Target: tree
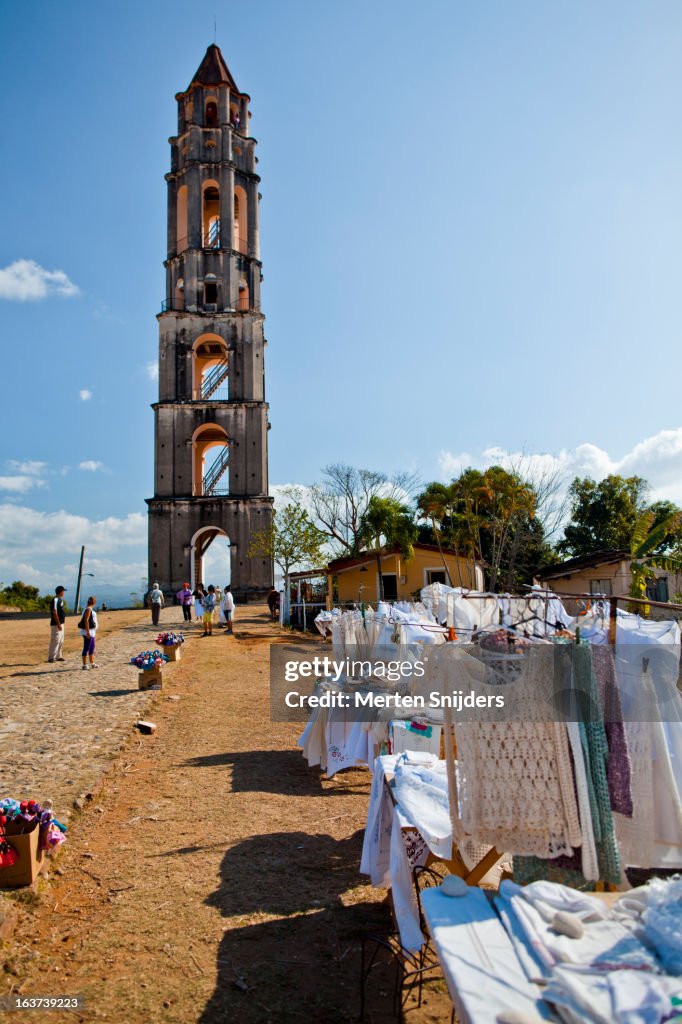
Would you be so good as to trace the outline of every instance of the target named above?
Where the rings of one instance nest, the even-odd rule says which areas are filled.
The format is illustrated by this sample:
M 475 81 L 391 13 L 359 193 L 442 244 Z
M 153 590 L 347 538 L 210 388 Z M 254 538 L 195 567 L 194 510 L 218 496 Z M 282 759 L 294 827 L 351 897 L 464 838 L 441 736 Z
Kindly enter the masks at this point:
M 359 525 L 358 538 L 366 550 L 374 553 L 377 565 L 380 600 L 384 597 L 382 570 L 382 556 L 397 549 L 406 561 L 413 557 L 417 530 L 412 514 L 409 508 L 394 498 L 374 496 L 370 498 Z
M 34 611 L 49 610 L 52 597 L 48 596 L 40 597 L 38 588 L 27 584 L 22 581 L 14 581 L 11 585 L 5 586 L 0 592 L 0 604 L 23 611 Z
M 454 487 L 437 482 L 431 482 L 417 498 L 417 513 L 430 522 L 432 536 L 438 548 L 448 584 L 454 586 L 443 550 L 442 541 L 444 528 L 448 530 L 450 537 L 450 544 L 452 544 L 452 522 L 457 501 L 457 497 Z
M 591 478 L 574 478 L 569 490 L 570 510 L 570 521 L 564 532 L 564 537 L 558 546 L 560 553 L 574 557 L 592 554 L 596 551 L 614 549 L 629 549 L 631 540 L 638 518 L 645 508 L 648 486 L 645 480 L 637 476 L 627 478 L 617 475 L 610 475 L 598 483 Z
M 647 584 L 653 575 L 652 570 L 658 567 L 670 572 L 679 573 L 682 569 L 682 557 L 679 552 L 675 553 L 670 552 L 671 546 L 679 544 L 680 529 L 682 525 L 682 512 L 667 502 L 660 502 L 639 514 L 630 540 L 631 576 L 630 597 L 644 599 L 646 595 Z M 633 606 L 632 610 L 641 613 L 648 614 L 648 606 Z
M 501 588 L 509 591 L 532 579 L 533 570 L 552 559 L 553 553 L 546 537 L 543 523 L 537 515 L 540 498 L 534 486 L 518 473 L 509 471 L 500 466 L 492 466 L 484 471 L 468 468 L 449 484 L 429 483 L 417 500 L 418 512 L 430 522 L 429 534 L 422 532 L 423 537 L 433 538 L 441 551 L 444 564 L 443 544 L 456 552 L 458 556 L 481 560 L 486 564 L 487 584 L 490 590 Z M 555 479 L 547 476 L 543 485 L 543 501 L 555 494 Z M 459 586 L 463 585 L 460 571 Z
M 542 538 L 542 524 L 534 525 L 536 508 L 536 495 L 532 486 L 518 475 L 499 466 L 490 466 L 484 472 L 468 467 L 454 483 L 460 496 L 461 531 L 468 540 L 469 552 L 482 559 L 486 563 L 487 586 L 492 591 L 496 591 L 501 582 L 509 590 L 516 578 L 517 564 L 521 556 L 523 536 L 532 533 L 537 540 Z
M 316 524 L 330 539 L 335 554 L 347 556 L 357 554 L 361 548 L 360 531 L 362 518 L 372 497 L 382 497 L 404 502 L 409 501 L 417 485 L 417 475 L 405 472 L 389 477 L 385 473 L 366 469 L 360 469 L 344 464 L 332 464 L 324 467 L 322 483 L 313 485 L 311 492 L 311 507 Z
M 275 512 L 270 529 L 255 532 L 252 536 L 247 557 L 269 557 L 278 565 L 284 576 L 283 622 L 288 625 L 290 617 L 290 575 L 294 568 L 309 569 L 326 560 L 322 547 L 327 538 L 323 532 L 318 529 L 305 509 L 301 506 L 300 501 L 294 500 L 281 509 Z

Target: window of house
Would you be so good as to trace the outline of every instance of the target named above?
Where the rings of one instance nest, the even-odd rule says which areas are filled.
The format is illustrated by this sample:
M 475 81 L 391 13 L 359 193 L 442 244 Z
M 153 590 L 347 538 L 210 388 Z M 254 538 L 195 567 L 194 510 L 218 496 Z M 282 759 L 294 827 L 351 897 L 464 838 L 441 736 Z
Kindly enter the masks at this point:
M 447 583 L 446 574 L 444 569 L 427 569 L 426 574 L 427 584 L 441 583 L 445 584 Z
M 648 583 L 646 589 L 646 595 L 651 601 L 669 602 L 669 594 L 668 581 L 667 576 L 655 579 L 651 579 Z
M 590 593 L 593 595 L 599 595 L 610 596 L 612 593 L 612 579 L 592 579 L 590 582 Z

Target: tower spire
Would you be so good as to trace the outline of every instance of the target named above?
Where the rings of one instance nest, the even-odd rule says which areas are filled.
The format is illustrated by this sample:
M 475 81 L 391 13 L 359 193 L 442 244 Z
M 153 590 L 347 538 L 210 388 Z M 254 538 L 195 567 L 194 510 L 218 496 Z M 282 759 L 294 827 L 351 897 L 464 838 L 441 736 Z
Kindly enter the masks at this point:
M 209 86 L 214 85 L 226 85 L 235 92 L 240 92 L 219 48 L 214 41 L 207 49 L 203 59 L 191 81 L 188 89 L 195 85 Z

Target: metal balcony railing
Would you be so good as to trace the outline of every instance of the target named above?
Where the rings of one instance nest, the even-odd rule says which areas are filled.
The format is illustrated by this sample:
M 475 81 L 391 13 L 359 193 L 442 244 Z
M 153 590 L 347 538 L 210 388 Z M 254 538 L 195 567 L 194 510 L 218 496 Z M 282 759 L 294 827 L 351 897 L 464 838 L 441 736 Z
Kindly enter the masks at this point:
M 227 359 L 223 359 L 214 367 L 209 372 L 202 381 L 201 396 L 204 400 L 211 398 L 218 390 L 229 374 L 229 367 Z
M 230 489 L 226 486 L 218 488 L 218 484 L 228 468 L 229 456 L 229 449 L 226 445 L 203 478 L 203 492 L 204 496 L 212 496 L 227 495 Z

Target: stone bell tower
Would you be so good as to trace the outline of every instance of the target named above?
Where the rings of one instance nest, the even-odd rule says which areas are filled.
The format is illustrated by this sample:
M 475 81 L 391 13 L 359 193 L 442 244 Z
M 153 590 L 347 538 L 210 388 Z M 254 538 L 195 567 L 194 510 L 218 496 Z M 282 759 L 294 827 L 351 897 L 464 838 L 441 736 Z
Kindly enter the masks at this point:
M 249 96 L 238 89 L 217 45 L 210 45 L 187 90 L 178 94 L 178 135 L 171 138 L 171 168 L 168 174 L 168 225 L 165 299 L 159 316 L 159 400 L 155 404 L 155 489 L 149 505 L 149 578 L 171 595 L 186 581 L 225 584 L 225 580 L 202 580 L 202 558 L 212 541 L 221 534 L 229 539 L 232 589 L 239 600 L 259 599 L 273 583 L 271 559 L 248 557 L 250 536 L 271 525 L 273 499 L 268 496 L 267 434 L 269 426 L 265 393 L 263 316 L 260 305 L 259 197 L 255 139 L 249 137 Z

